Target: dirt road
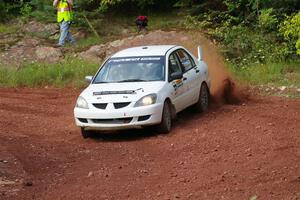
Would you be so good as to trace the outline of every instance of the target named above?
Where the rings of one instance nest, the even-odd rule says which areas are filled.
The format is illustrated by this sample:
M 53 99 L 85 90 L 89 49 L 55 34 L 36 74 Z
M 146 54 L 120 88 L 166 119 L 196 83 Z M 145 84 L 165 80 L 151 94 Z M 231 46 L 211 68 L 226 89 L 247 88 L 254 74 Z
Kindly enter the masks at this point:
M 253 97 L 240 105 L 225 105 L 212 108 L 205 114 L 196 114 L 188 110 L 180 114 L 170 134 L 163 135 L 147 130 L 132 130 L 100 135 L 86 140 L 82 139 L 78 128 L 73 124 L 73 107 L 80 91 L 72 89 L 0 89 L 0 200 L 94 200 L 117 200 L 130 199 L 135 200 L 154 199 L 190 199 L 195 200 L 228 199 L 291 200 L 300 199 L 300 101 L 268 97 Z M 224 80 L 229 76 L 214 44 L 198 33 L 184 33 L 155 31 L 143 36 L 131 37 L 120 41 L 116 50 L 131 46 L 150 44 L 181 44 L 195 53 L 196 45 L 200 43 L 204 51 L 204 60 L 209 64 L 212 81 L 212 89 L 216 102 L 222 103 L 222 91 L 232 91 L 230 87 L 224 89 Z
M 72 89 L 0 89 L 0 200 L 23 200 L 32 199 L 45 200 L 110 199 L 247 199 L 254 198 L 261 199 L 300 200 L 300 102 L 296 100 L 291 100 L 272 97 L 255 97 L 241 105 L 227 105 L 217 108 L 212 108 L 207 114 L 195 114 L 191 111 L 186 111 L 180 114 L 171 133 L 167 135 L 160 135 L 152 131 L 136 130 L 119 132 L 112 134 L 102 134 L 86 140 L 82 139 L 78 128 L 74 125 L 72 116 L 74 103 L 80 91 Z

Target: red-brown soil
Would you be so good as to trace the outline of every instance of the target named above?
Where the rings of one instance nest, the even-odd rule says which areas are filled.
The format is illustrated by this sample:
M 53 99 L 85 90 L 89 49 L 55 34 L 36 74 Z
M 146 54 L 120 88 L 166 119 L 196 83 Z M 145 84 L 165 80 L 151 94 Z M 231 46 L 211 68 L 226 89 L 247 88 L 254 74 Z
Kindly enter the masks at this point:
M 161 135 L 149 130 L 131 130 L 107 134 L 101 134 L 89 139 L 83 139 L 73 121 L 73 106 L 80 91 L 72 89 L 0 89 L 0 200 L 23 200 L 32 199 L 43 200 L 116 199 L 219 199 L 237 200 L 254 198 L 266 200 L 289 200 L 300 199 L 300 101 L 273 97 L 255 97 L 238 105 L 224 105 L 218 108 L 213 108 L 204 114 L 196 114 L 189 110 L 180 113 L 171 133 L 167 135 Z

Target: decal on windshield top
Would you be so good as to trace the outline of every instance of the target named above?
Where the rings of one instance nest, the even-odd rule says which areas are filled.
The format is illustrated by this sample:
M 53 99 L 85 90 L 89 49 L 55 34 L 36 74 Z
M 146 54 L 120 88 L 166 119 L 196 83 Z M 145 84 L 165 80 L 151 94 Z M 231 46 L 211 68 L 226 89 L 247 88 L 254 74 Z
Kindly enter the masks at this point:
M 146 60 L 144 61 L 153 60 L 161 60 L 161 58 L 159 57 L 144 57 L 146 58 L 141 58 L 141 60 Z
M 129 62 L 144 61 L 160 61 L 161 59 L 161 57 L 145 57 L 141 58 L 127 58 L 113 59 L 109 60 L 109 63 L 115 62 L 113 63 L 124 62 Z

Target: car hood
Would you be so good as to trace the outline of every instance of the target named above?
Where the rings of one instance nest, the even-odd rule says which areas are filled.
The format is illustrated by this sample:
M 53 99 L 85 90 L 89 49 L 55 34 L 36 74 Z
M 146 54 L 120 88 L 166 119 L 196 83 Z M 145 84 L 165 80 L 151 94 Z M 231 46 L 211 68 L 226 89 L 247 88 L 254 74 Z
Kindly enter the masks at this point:
M 133 82 L 127 83 L 129 82 L 119 83 L 110 83 L 92 84 L 87 87 L 81 94 L 80 96 L 84 97 L 88 102 L 93 103 L 103 103 L 126 102 L 130 102 L 138 100 L 144 96 L 152 93 L 156 93 L 161 90 L 165 83 L 161 81 L 155 82 Z

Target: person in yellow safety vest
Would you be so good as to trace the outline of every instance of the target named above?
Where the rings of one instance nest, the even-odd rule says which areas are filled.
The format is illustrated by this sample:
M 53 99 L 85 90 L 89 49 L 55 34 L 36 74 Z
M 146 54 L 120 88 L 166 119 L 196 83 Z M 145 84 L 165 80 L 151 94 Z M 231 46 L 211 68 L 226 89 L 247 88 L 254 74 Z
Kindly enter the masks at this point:
M 72 36 L 69 30 L 70 28 L 73 17 L 73 13 L 72 8 L 73 4 L 73 0 L 54 0 L 53 3 L 54 8 L 58 9 L 57 10 L 57 21 L 60 25 L 60 34 L 59 43 L 58 41 L 57 47 L 61 47 L 64 45 L 65 41 L 66 40 L 72 44 L 73 45 L 75 45 L 75 40 Z

